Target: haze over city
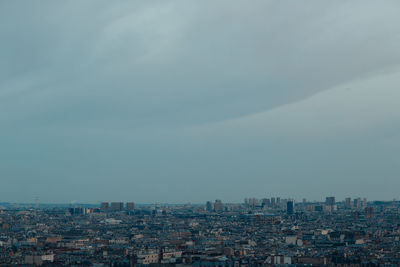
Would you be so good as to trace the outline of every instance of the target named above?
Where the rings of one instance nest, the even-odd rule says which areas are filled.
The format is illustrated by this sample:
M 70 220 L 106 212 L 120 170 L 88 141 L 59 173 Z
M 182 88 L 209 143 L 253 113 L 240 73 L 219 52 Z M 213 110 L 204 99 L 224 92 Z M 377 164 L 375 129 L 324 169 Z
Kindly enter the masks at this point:
M 0 1 L 0 175 L 1 179 L 0 202 L 32 202 L 38 197 L 42 203 L 97 203 L 103 201 L 134 201 L 138 203 L 204 203 L 208 200 L 221 199 L 225 202 L 242 202 L 245 197 L 263 198 L 267 196 L 324 201 L 326 196 L 334 195 L 339 201 L 349 196 L 380 200 L 399 198 L 400 177 L 400 87 L 400 28 L 400 1 L 224 1 L 87 1 Z

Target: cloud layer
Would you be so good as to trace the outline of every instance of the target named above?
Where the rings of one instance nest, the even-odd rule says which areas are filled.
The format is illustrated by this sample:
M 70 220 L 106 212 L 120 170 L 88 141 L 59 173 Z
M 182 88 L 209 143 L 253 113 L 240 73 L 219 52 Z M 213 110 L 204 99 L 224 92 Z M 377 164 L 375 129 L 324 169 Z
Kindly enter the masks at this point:
M 84 3 L 44 1 L 39 2 L 12 1 L 0 3 L 0 121 L 2 130 L 0 134 L 0 175 L 6 186 L 2 186 L 3 200 L 30 201 L 37 196 L 48 202 L 118 200 L 177 202 L 192 201 L 196 202 L 219 197 L 228 201 L 241 201 L 244 197 L 274 195 L 319 198 L 327 194 L 360 195 L 375 198 L 398 197 L 392 189 L 400 185 L 398 181 L 399 121 L 398 95 L 400 54 L 398 48 L 400 37 L 397 1 L 337 1 L 333 2 L 311 1 L 237 1 L 202 1 L 198 2 L 180 1 L 130 2 L 88 1 Z

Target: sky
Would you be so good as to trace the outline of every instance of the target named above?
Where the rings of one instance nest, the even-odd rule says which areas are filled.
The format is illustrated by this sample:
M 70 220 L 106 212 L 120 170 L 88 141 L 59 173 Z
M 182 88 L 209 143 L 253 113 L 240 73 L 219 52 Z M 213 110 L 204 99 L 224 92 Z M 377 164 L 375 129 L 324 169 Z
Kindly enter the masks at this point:
M 220 198 L 224 202 L 240 202 L 247 197 L 277 197 L 323 201 L 326 196 L 335 196 L 339 200 L 348 196 L 385 200 L 400 198 L 400 15 L 399 0 L 371 1 L 270 0 L 238 1 L 219 0 L 123 1 L 90 0 L 84 1 L 0 1 L 0 201 L 25 202 L 68 203 L 72 202 L 131 201 L 142 203 L 199 203 Z

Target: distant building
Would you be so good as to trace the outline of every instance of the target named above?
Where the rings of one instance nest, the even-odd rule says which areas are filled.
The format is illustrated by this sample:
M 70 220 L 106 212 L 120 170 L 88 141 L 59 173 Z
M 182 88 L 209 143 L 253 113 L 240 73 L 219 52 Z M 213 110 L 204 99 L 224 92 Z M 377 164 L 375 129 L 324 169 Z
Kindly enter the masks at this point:
M 323 210 L 323 206 L 321 205 L 315 205 L 314 210 L 316 212 L 322 212 Z
M 374 207 L 370 206 L 372 207 L 367 207 L 365 208 L 365 212 L 366 218 L 373 218 L 374 216 Z
M 354 221 L 358 221 L 359 217 L 359 212 L 358 211 L 354 211 L 353 214 L 353 219 Z
M 144 265 L 154 264 L 158 263 L 159 259 L 159 254 L 155 252 L 151 253 L 141 253 L 137 255 L 137 262 Z
M 276 207 L 276 200 L 273 196 L 271 199 L 271 207 L 274 208 Z
M 272 255 L 267 257 L 266 262 L 268 265 L 269 266 L 287 266 L 291 264 L 292 264 L 292 258 L 287 256 L 279 255 Z
M 127 202 L 126 205 L 126 209 L 131 211 L 134 210 L 134 203 L 132 202 Z
M 113 202 L 112 201 L 111 206 L 112 211 L 122 211 L 124 207 L 124 206 L 123 202 Z
M 214 206 L 214 208 L 216 212 L 223 211 L 224 207 L 224 206 L 221 200 L 216 200 Z
M 335 199 L 335 197 L 326 197 L 326 201 L 325 204 L 331 206 L 335 205 L 336 204 Z
M 362 207 L 367 207 L 367 198 L 363 198 L 362 204 L 361 202 Z
M 270 207 L 271 205 L 270 199 L 266 198 L 265 198 L 263 199 L 262 200 L 262 207 Z
M 288 200 L 286 204 L 287 208 L 287 214 L 289 215 L 293 215 L 294 213 L 294 200 Z
M 351 198 L 349 197 L 348 196 L 345 200 L 345 206 L 347 209 L 351 209 L 352 207 L 351 202 Z
M 68 209 L 70 214 L 73 215 L 85 215 L 89 213 L 90 213 L 90 209 L 82 207 L 77 207 L 73 208 L 70 208 Z
M 211 201 L 207 201 L 206 206 L 206 210 L 210 212 L 213 211 L 213 205 Z
M 251 198 L 247 199 L 247 207 L 251 209 L 255 209 L 258 205 L 258 201 L 259 203 L 258 199 L 254 198 Z
M 105 211 L 109 210 L 109 203 L 107 202 L 102 202 L 100 206 L 100 209 L 103 211 Z
M 25 259 L 25 264 L 34 265 L 41 265 L 47 262 L 53 262 L 54 260 L 54 254 L 50 254 L 48 255 L 26 255 L 24 261 Z
M 361 208 L 361 198 L 357 198 L 355 199 L 354 200 L 354 206 L 353 204 L 354 208 L 359 209 Z

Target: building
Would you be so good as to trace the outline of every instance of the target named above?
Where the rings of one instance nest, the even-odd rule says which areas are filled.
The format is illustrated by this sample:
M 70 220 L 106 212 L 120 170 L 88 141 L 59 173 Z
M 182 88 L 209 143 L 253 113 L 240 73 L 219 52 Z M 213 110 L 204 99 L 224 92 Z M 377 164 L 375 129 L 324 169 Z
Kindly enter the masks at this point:
M 126 209 L 131 211 L 134 210 L 134 203 L 132 202 L 127 202 L 126 205 Z
M 315 205 L 314 207 L 314 211 L 317 212 L 322 212 L 323 210 L 323 206 L 321 205 Z
M 206 210 L 209 212 L 213 211 L 213 203 L 212 205 L 211 201 L 207 201 L 206 206 Z
M 266 198 L 262 199 L 262 207 L 270 207 L 271 205 L 271 201 L 269 200 L 271 199 Z
M 224 206 L 221 200 L 216 200 L 214 206 L 214 208 L 216 212 L 223 211 L 224 207 Z
M 151 253 L 141 253 L 137 255 L 137 262 L 144 265 L 154 264 L 158 263 L 159 259 L 159 254 L 155 252 Z
M 54 261 L 54 254 L 49 254 L 47 255 L 26 255 L 25 258 L 25 264 L 34 265 L 41 265 L 47 262 L 48 263 L 50 263 Z
M 351 199 L 352 198 L 348 197 L 345 199 L 345 206 L 347 209 L 351 209 L 352 208 Z
M 273 196 L 271 199 L 271 207 L 274 208 L 275 208 L 276 204 L 276 200 Z
M 246 202 L 247 207 L 251 209 L 255 209 L 258 205 L 259 204 L 258 201 L 259 203 L 258 199 L 254 198 L 250 198 L 248 199 L 247 200 L 247 204 Z
M 366 206 L 365 211 L 366 218 L 373 218 L 374 216 L 374 207 L 367 207 Z
M 325 204 L 330 206 L 334 206 L 336 204 L 335 199 L 335 197 L 326 197 L 326 202 Z
M 124 203 L 122 202 L 113 202 L 112 201 L 111 206 L 112 211 L 122 211 L 124 207 Z
M 103 211 L 105 211 L 109 210 L 109 203 L 107 202 L 102 202 L 100 206 L 100 209 Z
M 361 203 L 362 207 L 366 207 L 367 205 L 367 198 L 363 198 L 362 205 Z
M 355 199 L 354 200 L 354 206 L 353 204 L 354 208 L 359 209 L 361 208 L 361 198 L 357 198 Z
M 293 215 L 294 213 L 294 200 L 288 200 L 286 204 L 287 204 L 287 214 L 289 215 Z
M 70 208 L 68 209 L 70 214 L 73 215 L 85 215 L 89 213 L 90 213 L 90 209 L 82 207 L 77 207 L 73 208 Z

